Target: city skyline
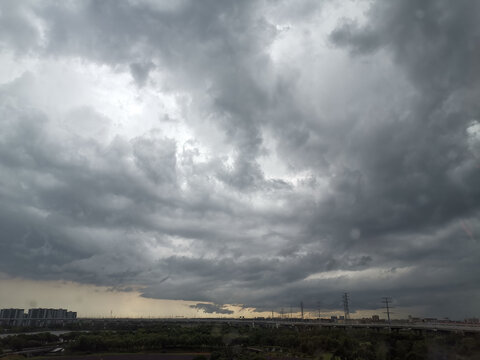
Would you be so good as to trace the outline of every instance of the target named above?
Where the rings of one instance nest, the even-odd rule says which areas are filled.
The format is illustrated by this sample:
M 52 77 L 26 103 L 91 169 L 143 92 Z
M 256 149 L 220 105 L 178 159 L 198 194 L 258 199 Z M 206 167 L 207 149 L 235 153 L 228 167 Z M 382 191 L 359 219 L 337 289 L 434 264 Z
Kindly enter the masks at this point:
M 155 316 L 264 314 L 304 303 L 306 309 L 321 309 L 367 314 L 382 308 L 382 297 L 391 297 L 398 314 L 461 319 L 480 316 L 480 273 L 477 269 L 480 239 L 480 2 L 473 0 L 400 1 L 366 0 L 279 0 L 84 0 L 0 1 L 0 273 L 0 306 L 76 308 L 81 316 Z M 344 292 L 350 293 L 350 308 L 341 303 Z

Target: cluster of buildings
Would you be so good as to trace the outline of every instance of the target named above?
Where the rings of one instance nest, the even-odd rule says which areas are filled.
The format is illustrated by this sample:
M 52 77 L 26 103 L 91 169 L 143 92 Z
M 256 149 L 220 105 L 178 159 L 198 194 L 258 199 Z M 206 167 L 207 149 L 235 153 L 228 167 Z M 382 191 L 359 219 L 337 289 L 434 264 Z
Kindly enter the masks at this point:
M 11 308 L 9 309 L 0 309 L 0 325 L 15 326 L 24 326 L 41 327 L 53 325 L 63 325 L 75 321 L 77 317 L 77 313 L 63 309 L 41 308 L 29 309 L 27 314 L 23 309 L 17 309 Z

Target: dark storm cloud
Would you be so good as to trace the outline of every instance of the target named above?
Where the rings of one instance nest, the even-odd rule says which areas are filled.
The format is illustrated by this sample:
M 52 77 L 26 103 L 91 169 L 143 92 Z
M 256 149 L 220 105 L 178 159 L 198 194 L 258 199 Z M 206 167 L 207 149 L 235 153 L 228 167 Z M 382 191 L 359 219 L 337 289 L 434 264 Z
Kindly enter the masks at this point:
M 360 165 L 362 189 L 373 189 L 372 195 L 378 195 L 376 207 L 367 207 L 367 211 L 379 211 L 384 214 L 378 224 L 371 224 L 371 213 L 366 217 L 372 231 L 412 231 L 430 226 L 441 226 L 461 216 L 470 216 L 478 211 L 480 194 L 476 185 L 480 179 L 478 170 L 475 166 L 475 155 L 468 141 L 467 128 L 478 121 L 479 107 L 474 98 L 478 91 L 478 73 L 479 40 L 478 11 L 471 11 L 479 5 L 470 1 L 448 2 L 444 1 L 406 2 L 396 3 L 375 3 L 369 11 L 370 19 L 366 25 L 359 28 L 349 24 L 341 26 L 332 33 L 331 39 L 337 44 L 351 48 L 355 53 L 367 56 L 371 51 L 384 49 L 393 53 L 395 61 L 402 67 L 418 89 L 417 98 L 410 105 L 410 113 L 402 120 L 394 114 L 367 136 L 356 138 L 350 153 Z M 388 207 L 396 207 L 398 211 L 388 211 Z M 357 195 L 366 196 L 357 190 Z
M 143 87 L 146 84 L 150 71 L 155 68 L 155 65 L 151 62 L 148 62 L 144 63 L 134 63 L 130 64 L 130 71 L 136 83 L 139 87 Z
M 0 272 L 36 279 L 64 279 L 125 289 L 130 285 L 142 285 L 143 296 L 213 302 L 194 305 L 207 312 L 232 313 L 218 304 L 243 304 L 269 310 L 304 302 L 311 308 L 321 299 L 326 309 L 339 308 L 341 291 L 350 290 L 354 309 L 378 308 L 381 295 L 394 296 L 398 306 L 424 306 L 427 313 L 463 315 L 479 311 L 475 254 L 479 253 L 480 176 L 478 135 L 471 135 L 480 118 L 478 101 L 480 52 L 479 5 L 473 1 L 432 1 L 372 2 L 364 21 L 341 19 L 330 34 L 304 35 L 306 47 L 325 40 L 334 51 L 350 53 L 349 66 L 331 78 L 322 73 L 334 96 L 321 106 L 320 90 L 308 80 L 315 77 L 307 63 L 315 67 L 321 56 L 306 52 L 298 63 L 279 68 L 268 51 L 282 35 L 269 16 L 294 28 L 304 26 L 323 8 L 308 0 L 293 9 L 287 2 L 181 1 L 174 7 L 146 1 L 91 1 L 79 2 L 2 2 L 0 16 L 0 49 L 20 56 L 47 59 L 81 58 L 128 74 L 140 90 L 149 86 L 165 91 L 189 93 L 194 114 L 181 119 L 195 130 L 211 122 L 232 149 L 233 161 L 226 163 L 221 154 L 198 163 L 199 149 L 153 131 L 129 140 L 118 136 L 107 142 L 90 136 L 89 124 L 112 124 L 115 120 L 85 106 L 68 112 L 67 128 L 81 122 L 84 133 L 74 135 L 63 130 L 37 106 L 31 93 L 37 74 L 26 74 L 0 87 L 0 227 Z M 294 174 L 308 172 L 299 181 L 268 177 L 260 159 L 270 152 L 277 155 L 281 164 Z M 156 70 L 165 74 L 161 84 L 150 78 Z M 267 133 L 276 143 L 267 150 Z
M 235 312 L 234 311 L 224 308 L 224 306 L 216 304 L 202 303 L 197 303 L 196 305 L 192 305 L 189 307 L 196 309 L 201 310 L 206 313 L 213 314 L 232 314 Z
M 349 153 L 360 172 L 356 186 L 349 191 L 355 194 L 351 214 L 346 218 L 352 227 L 361 229 L 366 242 L 355 244 L 354 249 L 381 245 L 376 258 L 385 256 L 385 261 L 399 261 L 419 265 L 430 277 L 432 283 L 438 282 L 433 289 L 427 285 L 428 291 L 450 299 L 447 288 L 460 286 L 464 290 L 479 294 L 473 285 L 477 280 L 459 281 L 466 277 L 470 264 L 463 268 L 457 264 L 459 258 L 469 259 L 468 253 L 478 249 L 478 243 L 466 241 L 458 222 L 462 217 L 478 219 L 480 199 L 479 187 L 480 174 L 475 164 L 475 148 L 471 146 L 467 129 L 479 121 L 479 104 L 474 100 L 479 93 L 479 69 L 478 65 L 479 49 L 478 3 L 470 1 L 449 2 L 445 1 L 411 1 L 386 3 L 378 1 L 372 5 L 366 25 L 360 26 L 350 23 L 340 25 L 331 35 L 332 41 L 340 46 L 349 48 L 355 58 L 368 57 L 373 52 L 390 51 L 398 66 L 403 69 L 417 90 L 416 99 L 411 102 L 408 115 L 402 118 L 393 114 L 382 124 L 365 136 L 357 136 Z M 439 233 L 453 226 L 457 229 L 444 238 Z M 414 287 L 426 275 L 422 275 L 411 282 Z M 452 278 L 437 278 L 439 272 Z M 395 233 L 402 236 L 388 240 Z M 398 288 L 398 297 L 403 296 Z
M 147 2 L 131 6 L 128 2 L 120 3 L 113 1 L 89 1 L 84 4 L 77 4 L 70 8 L 51 5 L 39 10 L 46 20 L 49 41 L 46 51 L 59 55 L 84 56 L 112 64 L 124 63 L 132 59 L 156 58 L 160 65 L 177 72 L 178 81 L 191 90 L 206 91 L 209 95 L 208 101 L 213 103 L 213 110 L 217 115 L 219 123 L 231 140 L 235 142 L 242 154 L 237 163 L 242 176 L 237 180 L 229 182 L 234 186 L 245 187 L 252 185 L 258 175 L 254 158 L 261 146 L 261 136 L 259 132 L 259 120 L 255 113 L 266 101 L 261 75 L 269 60 L 263 51 L 273 38 L 276 30 L 260 16 L 255 15 L 251 0 L 240 3 L 229 1 L 224 2 L 212 1 L 200 2 L 185 1 L 174 11 L 165 12 L 151 7 Z M 142 85 L 148 66 L 135 63 L 129 66 L 137 83 Z

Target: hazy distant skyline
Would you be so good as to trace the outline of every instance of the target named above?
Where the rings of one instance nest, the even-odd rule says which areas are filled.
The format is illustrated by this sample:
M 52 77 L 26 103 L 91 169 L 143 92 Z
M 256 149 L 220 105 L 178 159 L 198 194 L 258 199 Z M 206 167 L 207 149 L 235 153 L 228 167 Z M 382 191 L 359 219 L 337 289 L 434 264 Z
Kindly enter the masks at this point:
M 0 307 L 66 306 L 82 315 L 161 316 L 206 313 L 224 314 L 287 309 L 303 301 L 308 310 L 320 306 L 325 313 L 341 309 L 341 294 L 347 290 L 352 296 L 352 310 L 367 313 L 381 307 L 381 296 L 392 296 L 399 314 L 460 317 L 480 315 L 478 256 L 480 252 L 480 3 L 473 0 L 358 0 L 288 1 L 258 0 L 148 0 L 26 1 L 4 0 L 0 6 Z

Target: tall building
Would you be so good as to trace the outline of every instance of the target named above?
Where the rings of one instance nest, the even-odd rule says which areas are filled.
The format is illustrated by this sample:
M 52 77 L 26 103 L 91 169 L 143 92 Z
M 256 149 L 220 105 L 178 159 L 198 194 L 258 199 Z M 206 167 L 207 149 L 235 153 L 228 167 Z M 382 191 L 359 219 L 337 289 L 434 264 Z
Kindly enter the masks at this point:
M 39 308 L 29 309 L 27 314 L 25 314 L 24 309 L 0 309 L 0 324 L 8 326 L 29 326 L 40 327 L 56 325 L 62 326 L 63 325 L 75 321 L 77 317 L 77 313 L 65 309 Z
M 66 318 L 69 320 L 75 320 L 77 317 L 77 312 L 69 311 L 67 311 Z
M 76 319 L 77 312 L 68 311 L 65 309 L 38 308 L 37 308 L 35 309 L 29 309 L 27 317 L 27 322 L 29 326 L 34 326 L 38 327 L 54 325 L 62 325 L 71 322 Z
M 17 309 L 12 308 L 8 309 L 1 309 L 0 312 L 0 323 L 3 325 L 15 326 L 19 326 L 23 325 L 23 321 L 25 316 L 24 309 Z
M 27 314 L 25 314 L 24 309 L 15 309 L 11 308 L 9 309 L 0 309 L 0 324 L 8 326 L 27 326 L 40 327 L 56 325 L 60 326 L 75 321 L 78 313 L 64 309 L 40 308 L 29 309 Z

